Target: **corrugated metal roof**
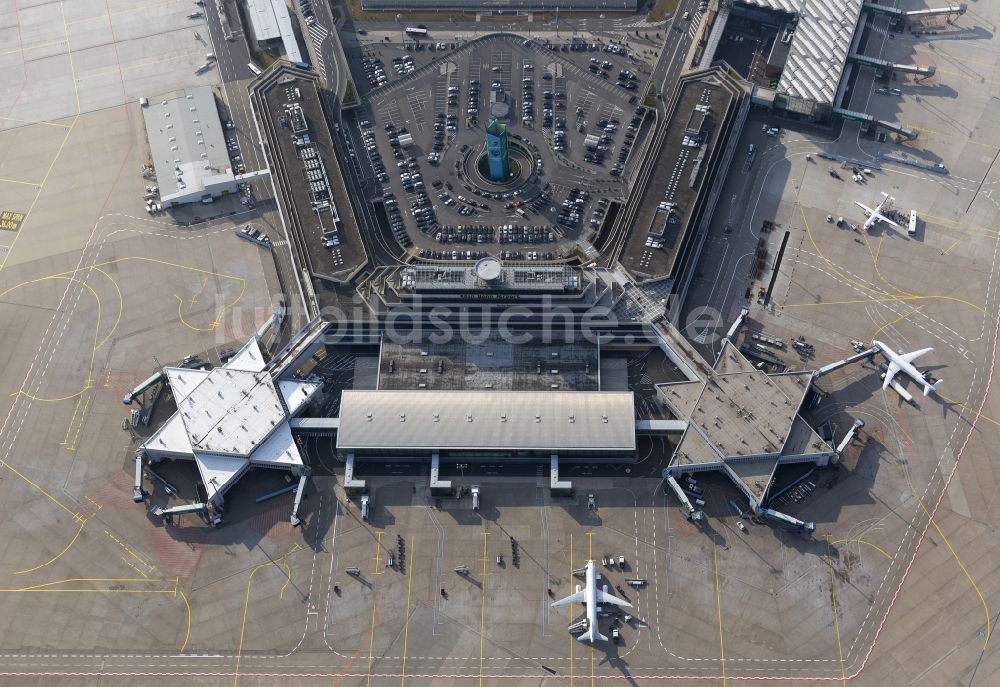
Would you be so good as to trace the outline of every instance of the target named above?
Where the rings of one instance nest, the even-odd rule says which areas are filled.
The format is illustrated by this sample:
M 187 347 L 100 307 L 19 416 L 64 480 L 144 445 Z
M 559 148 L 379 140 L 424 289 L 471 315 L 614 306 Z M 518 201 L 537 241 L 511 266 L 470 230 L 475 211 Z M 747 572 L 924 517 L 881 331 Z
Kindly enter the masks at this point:
M 199 193 L 214 185 L 230 183 L 234 180 L 226 145 L 213 92 L 209 85 L 184 90 L 169 99 L 151 103 L 142 109 L 150 152 L 156 171 L 160 197 L 165 202 Z
M 442 450 L 455 449 L 631 451 L 635 449 L 633 392 L 557 392 L 425 391 L 346 391 L 342 395 L 337 446 L 343 449 L 385 449 Z
M 278 39 L 281 35 L 273 5 L 271 0 L 247 0 L 247 14 L 251 22 L 254 37 L 259 41 Z
M 798 15 L 798 22 L 786 64 L 777 88 L 778 93 L 832 105 L 844 70 L 848 53 L 861 13 L 863 0 L 740 0 L 747 4 Z

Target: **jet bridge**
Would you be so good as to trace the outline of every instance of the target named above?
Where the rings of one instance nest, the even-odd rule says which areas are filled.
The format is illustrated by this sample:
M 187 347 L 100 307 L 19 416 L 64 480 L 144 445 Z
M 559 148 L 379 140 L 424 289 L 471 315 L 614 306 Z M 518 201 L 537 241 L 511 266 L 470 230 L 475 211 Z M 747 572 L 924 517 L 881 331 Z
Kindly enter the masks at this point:
M 865 426 L 864 418 L 859 417 L 855 422 L 835 450 L 838 458 L 851 442 L 854 440 L 861 428 Z
M 695 508 L 691 502 L 683 489 L 671 473 L 667 473 L 664 478 L 666 483 L 681 502 L 685 514 L 689 520 L 696 521 L 701 521 L 704 516 L 703 512 Z
M 889 17 L 896 23 L 904 19 L 918 19 L 935 16 L 948 16 L 950 21 L 952 15 L 961 16 L 967 12 L 967 4 L 950 5 L 938 8 L 919 9 L 906 11 L 899 8 L 877 3 L 867 3 L 862 5 L 862 9 L 873 14 Z
M 819 369 L 814 375 L 814 380 L 839 369 L 860 361 L 873 357 L 879 351 L 875 348 L 871 348 L 860 352 L 847 358 L 827 365 Z
M 297 528 L 301 523 L 301 519 L 298 517 L 298 513 L 304 493 L 305 487 L 308 481 L 308 474 L 303 473 L 300 477 L 298 485 L 296 489 L 294 501 L 290 519 L 292 526 Z
M 165 376 L 162 370 L 158 370 L 145 380 L 139 384 L 126 394 L 123 399 L 123 404 L 129 405 L 146 391 L 164 380 Z
M 897 134 L 909 140 L 918 138 L 918 132 L 906 128 L 899 124 L 882 120 L 878 120 L 872 115 L 867 113 L 850 110 L 843 108 L 833 108 L 833 116 L 850 121 L 854 121 L 862 124 L 863 130 L 868 131 L 875 127 L 887 130 Z
M 848 62 L 865 66 L 873 67 L 881 73 L 898 72 L 918 75 L 926 78 L 932 76 L 937 72 L 935 66 L 922 66 L 916 65 L 900 64 L 881 58 L 874 57 L 856 53 L 848 55 Z
M 741 309 L 740 313 L 728 331 L 727 335 L 727 339 L 733 341 L 743 324 L 749 313 L 749 308 L 744 306 Z
M 769 508 L 762 508 L 757 511 L 759 515 L 763 516 L 774 522 L 791 527 L 795 529 L 810 533 L 815 532 L 816 526 L 815 522 L 807 522 L 799 520 L 791 516 Z

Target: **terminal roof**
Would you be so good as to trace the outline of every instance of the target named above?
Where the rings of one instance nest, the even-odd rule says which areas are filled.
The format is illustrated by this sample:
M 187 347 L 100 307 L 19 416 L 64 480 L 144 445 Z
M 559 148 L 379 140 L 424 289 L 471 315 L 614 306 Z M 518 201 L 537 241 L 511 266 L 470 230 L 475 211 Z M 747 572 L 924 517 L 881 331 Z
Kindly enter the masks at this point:
M 632 392 L 579 392 L 421 391 L 347 391 L 342 394 L 338 449 L 398 449 L 431 450 L 468 449 L 516 451 L 523 450 L 634 451 L 635 447 L 634 405 Z
M 797 424 L 799 408 L 809 387 L 810 373 L 778 375 L 769 375 L 755 368 L 732 343 L 727 340 L 706 383 L 686 382 L 660 385 L 661 396 L 675 414 L 688 420 L 689 426 L 676 450 L 674 462 L 691 465 L 712 463 L 745 457 L 779 457 L 788 442 L 794 426 L 809 426 L 804 422 Z
M 289 416 L 300 412 L 322 386 L 320 382 L 274 377 L 282 371 L 268 368 L 256 337 L 240 349 L 226 365 L 210 371 L 184 368 L 164 368 L 165 373 L 179 410 L 143 445 L 149 454 L 164 457 L 195 460 L 210 500 L 216 500 L 252 466 L 292 469 L 304 465 L 288 424 Z
M 489 279 L 482 278 L 482 271 L 477 271 L 476 266 L 447 266 L 408 267 L 400 269 L 396 276 L 400 289 L 408 291 L 428 292 L 435 291 L 528 291 L 551 292 L 579 291 L 581 287 L 581 272 L 570 267 L 537 265 L 497 264 L 494 272 L 489 273 Z
M 786 63 L 778 84 L 778 93 L 794 96 L 820 103 L 833 104 L 863 5 L 862 0 L 740 0 L 744 3 L 797 15 L 798 22 Z

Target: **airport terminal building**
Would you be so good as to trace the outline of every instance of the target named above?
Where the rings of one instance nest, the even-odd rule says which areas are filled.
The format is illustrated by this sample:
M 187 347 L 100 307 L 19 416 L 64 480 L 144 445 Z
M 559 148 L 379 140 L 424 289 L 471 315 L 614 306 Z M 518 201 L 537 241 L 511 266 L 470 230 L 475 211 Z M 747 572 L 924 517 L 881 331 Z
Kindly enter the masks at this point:
M 365 11 L 384 11 L 399 12 L 433 10 L 452 12 L 470 12 L 504 14 L 535 12 L 555 12 L 557 8 L 563 11 L 625 12 L 634 13 L 637 9 L 637 0 L 567 0 L 563 2 L 547 2 L 543 0 L 488 0 L 472 5 L 463 0 L 363 0 L 362 6 Z
M 616 321 L 615 309 L 629 297 L 612 272 L 598 268 L 504 264 L 491 258 L 489 265 L 445 266 L 418 279 L 410 267 L 395 267 L 373 283 L 385 290 L 370 302 L 379 318 L 349 323 L 314 320 L 269 362 L 255 337 L 226 365 L 212 370 L 165 369 L 178 410 L 142 447 L 145 461 L 194 460 L 201 474 L 209 501 L 220 507 L 225 492 L 251 467 L 280 468 L 305 477 L 310 467 L 298 449 L 302 442 L 319 437 L 344 467 L 343 485 L 349 494 L 367 494 L 365 470 L 376 464 L 429 465 L 431 493 L 447 495 L 455 490 L 442 470 L 466 462 L 546 466 L 553 495 L 572 493 L 574 484 L 560 476 L 560 464 L 631 467 L 651 457 L 693 521 L 702 516 L 678 482 L 682 475 L 707 470 L 724 473 L 742 490 L 753 511 L 768 514 L 767 498 L 779 464 L 807 462 L 826 466 L 837 456 L 800 415 L 810 398 L 812 373 L 768 374 L 755 367 L 734 344 L 726 343 L 714 363 L 707 362 L 687 344 L 661 312 L 640 323 Z M 440 324 L 456 325 L 487 301 L 495 305 L 521 293 L 540 310 L 543 295 L 566 297 L 560 328 L 547 329 L 530 307 L 521 311 L 524 320 L 497 328 L 502 319 L 475 315 L 475 331 L 452 330 L 446 337 Z M 396 308 L 405 308 L 407 325 L 398 329 L 388 315 Z M 806 524 L 779 514 L 772 516 L 793 527 L 809 529 Z M 582 323 L 591 317 L 598 323 L 585 337 Z M 659 361 L 653 370 L 642 362 L 652 354 Z M 406 302 L 388 306 L 398 296 Z

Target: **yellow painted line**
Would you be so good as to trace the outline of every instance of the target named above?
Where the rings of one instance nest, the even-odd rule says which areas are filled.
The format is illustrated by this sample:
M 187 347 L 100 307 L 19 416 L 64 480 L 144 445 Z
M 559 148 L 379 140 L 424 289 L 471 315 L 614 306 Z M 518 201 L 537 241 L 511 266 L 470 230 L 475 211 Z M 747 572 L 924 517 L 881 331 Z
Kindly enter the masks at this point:
M 997 426 L 1000 426 L 1000 421 L 976 410 L 976 409 L 970 407 L 963 403 L 945 396 L 936 391 L 935 393 L 941 398 L 947 402 L 960 407 L 964 410 L 971 412 L 979 418 L 983 419 Z
M 483 565 L 481 587 L 481 613 L 480 634 L 479 667 L 479 687 L 482 687 L 483 683 L 484 650 L 485 632 L 485 607 L 487 576 L 487 562 L 488 554 L 487 545 L 489 532 L 483 530 L 482 534 L 483 540 Z
M 822 253 L 815 241 L 803 209 L 799 206 L 801 216 L 806 233 L 815 252 L 844 283 L 854 286 L 863 292 L 878 294 L 873 298 L 815 303 L 787 304 L 780 307 L 797 307 L 831 305 L 835 304 L 868 303 L 897 300 L 933 300 L 950 301 L 964 304 L 987 316 L 993 316 L 980 306 L 960 298 L 943 295 L 920 295 L 903 292 L 899 295 L 894 295 L 884 290 L 869 286 L 853 279 L 844 274 L 839 267 Z M 892 285 L 879 275 L 883 282 L 900 292 L 901 290 Z
M 980 84 L 994 86 L 1000 83 L 1000 81 L 988 79 L 982 79 L 968 75 L 962 72 L 936 66 L 936 73 L 943 74 L 956 77 L 960 79 Z
M 830 554 L 830 542 L 829 535 L 827 535 L 827 543 L 828 547 L 827 554 L 831 586 L 831 598 L 833 609 L 839 661 L 840 664 L 842 685 L 846 687 L 846 674 L 843 655 L 842 643 L 839 625 L 839 614 L 836 590 L 836 580 L 834 574 L 834 568 L 832 558 Z
M 922 509 L 948 549 L 950 553 L 969 582 L 979 599 L 984 609 L 985 619 L 984 650 L 988 642 L 991 632 L 991 613 L 987 602 L 982 592 L 972 576 L 927 508 L 914 486 L 907 471 L 897 466 L 902 472 L 912 493 L 916 498 Z
M 188 600 L 186 596 L 179 586 L 175 586 L 176 591 L 180 596 L 185 604 L 187 616 L 186 629 L 185 637 L 179 652 L 180 653 L 184 652 L 188 644 L 190 636 L 192 616 L 191 608 Z
M 979 60 L 964 58 L 960 59 L 952 54 L 938 47 L 941 44 L 936 42 L 934 50 L 922 49 L 915 49 L 914 52 L 921 55 L 925 55 L 933 58 L 942 55 L 947 58 L 949 62 L 954 62 L 960 64 L 972 64 L 986 66 L 990 67 L 991 69 L 996 67 L 996 62 L 987 62 Z M 914 45 L 923 46 L 927 44 L 913 40 L 904 42 Z
M 116 585 L 126 583 L 144 583 L 161 582 L 164 580 L 133 578 L 66 578 L 68 579 L 57 580 L 16 589 L 12 589 L 0 590 L 9 592 L 28 591 L 38 591 L 51 588 L 57 585 L 72 583 L 112 583 Z
M 16 233 L 14 239 L 11 243 L 8 250 L 0 264 L 0 272 L 2 272 L 21 235 L 23 235 L 23 223 L 27 222 L 41 195 L 41 193 L 56 163 L 61 156 L 66 144 L 80 115 L 76 115 L 72 123 L 68 129 L 40 184 L 33 200 L 28 209 L 25 213 L 25 217 L 22 223 L 22 230 Z
M 243 645 L 245 637 L 245 630 L 250 598 L 250 594 L 252 581 L 256 573 L 262 568 L 272 563 L 268 563 L 254 567 L 250 574 L 247 585 L 245 595 L 245 604 L 242 619 L 240 636 L 234 669 L 233 683 L 234 687 L 238 684 Z
M 74 407 L 73 413 L 67 426 L 63 441 L 60 442 L 60 446 L 65 446 L 69 444 L 70 435 L 83 398 L 82 394 L 77 397 L 77 401 Z
M 57 39 L 59 40 L 46 41 L 12 49 L 0 51 L 0 56 L 26 52 L 32 50 L 36 50 L 62 44 L 66 42 L 65 39 Z
M 32 568 L 16 571 L 12 574 L 19 575 L 32 573 L 53 563 L 64 555 L 73 545 L 76 542 L 80 535 L 87 520 L 81 520 L 79 527 L 74 535 L 66 546 L 56 555 L 46 562 Z
M 77 118 L 82 112 L 77 77 L 76 78 L 75 68 L 70 41 L 69 32 L 64 10 L 64 2 L 60 0 L 60 13 L 64 31 L 64 35 L 66 43 L 66 54 L 70 69 L 71 81 L 76 98 L 77 110 Z
M 122 555 L 121 559 L 125 564 L 131 568 L 136 572 L 146 578 L 150 577 L 149 576 L 132 563 L 123 556 Z M 176 590 L 174 590 L 175 594 L 176 596 Z
M 204 290 L 208 282 L 208 278 L 206 277 L 202 279 L 201 285 L 198 290 L 193 293 L 188 302 L 188 307 L 189 311 L 197 303 L 199 297 Z
M 922 305 L 902 315 L 891 321 L 880 326 L 867 340 L 872 341 L 876 339 L 883 331 L 906 319 L 920 311 L 925 306 Z
M 43 125 L 60 128 L 70 128 L 72 125 L 63 124 L 52 121 L 42 120 L 19 119 L 7 116 L 0 116 L 0 121 L 10 121 L 23 124 L 38 125 Z M 19 50 L 12 51 L 6 51 L 7 53 L 12 52 L 19 52 Z M 0 55 L 5 54 L 0 51 Z
M 58 589 L 0 589 L 0 593 L 114 593 L 137 594 L 173 594 L 173 589 L 161 590 L 116 589 L 76 588 L 60 588 Z M 163 581 L 150 579 L 149 582 Z
M 108 12 L 101 14 L 74 20 L 68 23 L 68 25 L 74 25 L 107 19 L 113 16 L 117 16 L 131 13 L 137 11 L 145 11 L 152 8 L 168 5 L 176 5 L 175 1 L 171 0 L 167 2 L 147 3 L 139 3 L 132 7 L 114 12 Z
M 377 593 L 377 584 L 378 578 L 374 577 L 372 585 L 372 593 L 373 595 L 368 657 L 368 664 L 366 678 L 366 685 L 370 686 L 371 682 L 371 671 L 373 660 L 373 646 L 378 598 Z M 382 531 L 376 531 L 376 538 L 375 575 L 381 574 L 378 570 L 378 564 Z
M 950 244 L 948 248 L 943 251 L 943 254 L 946 255 L 950 254 L 950 251 L 962 241 L 968 238 L 964 236 L 960 236 L 951 244 Z
M 253 568 L 248 579 L 245 597 L 245 603 L 242 618 L 241 628 L 233 675 L 233 683 L 234 687 L 238 684 L 242 653 L 245 636 L 245 630 L 250 599 L 250 593 L 253 579 L 257 572 L 262 569 L 271 566 L 277 566 L 288 556 L 301 548 L 297 543 L 280 557 L 258 565 Z M 178 589 L 176 579 L 175 584 L 175 594 Z M 185 638 L 184 646 L 182 649 L 187 646 L 187 638 Z M 185 596 L 185 602 L 187 605 L 187 600 Z M 190 626 L 190 615 L 189 617 L 189 628 Z
M 0 299 L 11 291 L 26 285 L 51 279 L 63 279 L 73 282 L 77 282 L 89 291 L 94 298 L 97 306 L 97 318 L 87 380 L 83 388 L 72 394 L 60 397 L 45 397 L 37 396 L 21 391 L 11 395 L 21 395 L 40 402 L 59 402 L 79 396 L 92 387 L 92 376 L 97 347 L 97 337 L 103 317 L 103 310 L 101 301 L 93 287 L 78 278 L 59 275 L 53 275 L 20 283 L 9 288 L 0 294 Z M 0 263 L 0 271 L 2 271 L 4 263 Z
M 594 658 L 595 654 L 594 643 L 592 640 L 590 648 L 590 677 L 591 687 L 594 687 L 595 681 L 595 671 Z M 592 541 L 593 531 L 587 531 L 586 534 L 588 541 L 588 561 L 593 559 L 592 550 Z
M 984 308 L 968 301 L 955 297 L 940 295 L 910 295 L 890 296 L 883 298 L 871 298 L 849 299 L 837 301 L 828 301 L 817 303 L 813 302 L 793 303 L 780 306 L 784 308 L 807 307 L 816 307 L 838 305 L 867 304 L 875 304 L 887 302 L 898 302 L 920 300 L 931 300 L 950 301 L 964 304 L 985 315 L 991 315 Z
M 291 572 L 290 565 L 286 562 L 282 565 L 286 573 L 286 578 L 285 582 L 282 586 L 279 593 L 279 599 L 283 599 L 283 595 L 286 589 L 289 585 L 291 580 Z
M 79 514 L 73 511 L 53 496 L 41 486 L 29 478 L 18 471 L 14 466 L 0 458 L 0 465 L 8 469 L 24 481 L 33 487 L 62 509 L 72 516 L 74 520 L 79 522 L 84 520 Z M 1 270 L 3 265 L 0 265 Z
M 942 227 L 958 230 L 966 234 L 979 233 L 989 238 L 995 239 L 1000 236 L 1000 232 L 995 229 L 972 223 L 960 223 L 950 218 L 940 217 L 928 214 L 924 214 L 922 217 L 926 223 L 930 223 L 938 225 Z M 975 232 L 968 232 L 969 228 Z
M 38 182 L 32 182 L 14 179 L 6 178 L 0 178 L 0 183 L 5 183 L 23 185 L 35 187 L 39 187 L 42 185 Z
M 959 139 L 963 142 L 994 150 L 1000 149 L 1000 145 L 975 140 L 964 136 L 916 126 L 911 123 L 910 124 L 904 123 L 905 127 L 925 134 L 929 134 L 946 138 L 955 138 Z M 944 69 L 939 71 L 944 72 Z
M 105 534 L 116 543 L 133 558 L 147 568 L 151 567 L 143 558 L 137 554 L 124 542 L 109 531 L 110 530 L 105 530 Z
M 407 597 L 405 613 L 404 638 L 402 656 L 401 683 L 401 687 L 405 687 L 408 638 L 408 626 L 411 613 L 411 589 L 413 562 L 413 537 L 411 536 L 409 548 L 410 559 L 407 565 Z
M 893 557 L 883 549 L 873 543 L 863 539 L 845 539 L 832 542 L 833 547 L 845 543 L 854 543 L 867 545 L 880 553 L 887 559 L 891 561 Z
M 28 209 L 25 213 L 25 222 L 29 218 L 41 195 L 42 191 L 71 134 L 82 112 L 79 90 L 76 75 L 64 9 L 64 2 L 60 0 L 60 11 L 66 48 L 66 54 L 70 70 L 70 77 L 76 101 L 77 111 L 72 121 L 68 126 L 65 135 L 42 180 L 38 186 L 38 190 Z M 8 259 L 22 233 L 19 231 L 12 242 L 9 249 L 0 264 L 0 273 L 5 267 Z M 19 45 L 19 50 L 23 52 L 23 48 Z
M 190 329 L 196 332 L 210 332 L 215 330 L 218 327 L 217 318 L 213 321 L 212 325 L 208 327 L 197 327 L 187 322 L 182 311 L 182 306 L 184 305 L 184 301 L 179 295 L 173 294 L 178 303 L 177 308 L 177 315 L 180 322 Z
M 96 271 L 104 276 L 111 282 L 115 289 L 119 300 L 118 313 L 114 324 L 106 336 L 97 343 L 97 349 L 104 345 L 117 329 L 123 316 L 124 304 L 123 294 L 117 281 L 106 272 L 98 267 L 91 267 L 87 269 Z
M 720 653 L 720 660 L 722 675 L 722 681 L 723 687 L 727 684 L 726 670 L 725 649 L 722 617 L 721 612 L 721 594 L 717 558 L 717 545 L 713 538 L 713 561 L 717 611 L 717 617 L 719 629 Z
M 88 395 L 82 395 L 81 398 L 85 401 L 77 421 L 75 431 L 71 442 L 67 447 L 67 451 L 75 451 L 86 417 L 86 416 L 92 396 Z M 88 389 L 90 385 L 88 380 Z
M 568 580 L 570 587 L 570 594 L 574 593 L 573 573 L 574 569 L 573 552 L 573 536 L 570 532 L 569 541 L 569 576 Z M 571 635 L 569 635 L 569 671 L 570 687 L 573 687 L 574 675 L 573 649 L 576 639 Z M 574 618 L 573 609 L 573 604 L 567 604 L 568 616 L 568 623 L 571 624 Z

